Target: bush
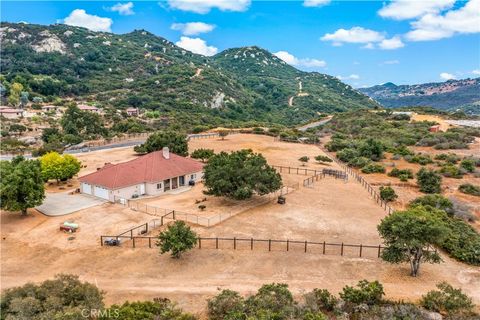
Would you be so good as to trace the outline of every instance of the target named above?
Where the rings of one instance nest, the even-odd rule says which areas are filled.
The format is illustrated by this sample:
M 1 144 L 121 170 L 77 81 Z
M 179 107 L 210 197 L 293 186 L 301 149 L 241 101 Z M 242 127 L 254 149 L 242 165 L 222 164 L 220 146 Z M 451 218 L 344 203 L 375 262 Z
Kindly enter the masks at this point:
M 243 297 L 240 296 L 239 293 L 231 290 L 222 290 L 221 293 L 212 298 L 208 300 L 208 315 L 210 320 L 240 319 L 244 313 L 245 303 Z
M 449 218 L 446 222 L 448 230 L 448 235 L 440 245 L 451 256 L 466 263 L 474 265 L 480 265 L 480 234 L 467 223 L 457 218 Z
M 408 181 L 408 179 L 413 179 L 414 175 L 413 176 L 413 171 L 410 169 L 403 169 L 393 168 L 388 174 L 388 176 L 393 177 L 397 177 L 402 181 Z
M 476 163 L 477 162 L 473 159 L 465 159 L 461 161 L 460 166 L 462 168 L 468 172 L 472 173 L 473 172 L 475 171 Z
M 366 174 L 375 173 L 385 173 L 385 167 L 382 165 L 380 164 L 370 163 L 363 167 L 361 171 Z
M 201 148 L 193 151 L 190 158 L 199 159 L 203 162 L 204 162 L 210 158 L 214 155 L 214 150 L 212 149 L 205 149 Z
M 383 187 L 385 186 L 381 186 L 380 189 L 380 198 L 384 201 L 389 202 L 393 201 L 398 198 L 398 196 L 395 192 L 394 189 L 389 186 Z
M 357 168 L 361 168 L 369 164 L 371 161 L 370 159 L 363 157 L 355 157 L 348 162 L 348 165 Z
M 417 174 L 417 183 L 420 187 L 420 191 L 426 193 L 440 193 L 441 191 L 441 183 L 442 179 L 441 176 L 434 171 L 432 170 L 428 170 L 424 168 L 422 168 Z
M 319 155 L 315 157 L 315 160 L 320 163 L 325 162 L 329 163 L 333 161 L 332 159 L 327 156 L 321 155 Z
M 463 173 L 464 171 L 459 168 L 455 166 L 450 164 L 443 165 L 439 172 L 445 177 L 453 178 L 457 179 L 461 179 L 463 177 Z
M 441 160 L 451 164 L 457 164 L 460 159 L 460 157 L 455 154 L 451 153 L 447 154 L 444 153 L 440 154 L 439 154 L 434 157 L 435 160 Z
M 366 280 L 362 280 L 357 283 L 357 288 L 349 286 L 345 286 L 340 294 L 340 296 L 344 301 L 349 302 L 356 304 L 363 304 L 372 305 L 377 304 L 382 301 L 382 298 L 384 294 L 383 285 L 377 281 L 370 282 Z
M 292 293 L 288 289 L 288 284 L 273 283 L 271 284 L 263 285 L 254 296 L 249 297 L 246 301 L 246 310 L 251 319 L 290 319 L 294 313 L 295 309 L 295 304 Z
M 303 156 L 298 159 L 301 163 L 302 161 L 302 165 L 304 165 L 308 162 L 310 158 L 307 156 Z
M 180 258 L 181 254 L 188 250 L 192 249 L 197 243 L 198 236 L 195 232 L 191 230 L 189 226 L 183 221 L 175 221 L 174 224 L 168 226 L 166 230 L 162 232 L 158 235 L 158 240 L 156 244 L 160 249 L 161 255 L 167 252 L 171 252 L 171 256 L 174 258 Z
M 106 316 L 100 316 L 97 320 L 108 320 L 112 319 L 121 320 L 151 319 L 160 320 L 193 320 L 198 319 L 194 316 L 184 312 L 168 299 L 155 298 L 153 301 L 148 301 L 126 302 L 121 305 L 113 305 L 102 313 Z
M 326 289 L 314 289 L 313 291 L 308 293 L 304 296 L 307 306 L 312 310 L 316 311 L 320 310 L 325 311 L 333 311 L 338 301 L 339 300 Z
M 433 208 L 445 211 L 449 216 L 453 216 L 454 212 L 454 207 L 453 202 L 439 194 L 429 194 L 431 195 L 426 195 L 415 199 L 409 203 L 409 207 L 413 208 L 421 205 L 425 207 L 429 206 Z
M 475 196 L 480 196 L 480 186 L 473 185 L 468 183 L 467 183 L 459 186 L 459 191 L 463 193 Z
M 336 155 L 338 159 L 339 159 L 344 162 L 348 162 L 347 163 L 353 159 L 358 157 L 359 155 L 358 151 L 356 149 L 350 148 L 346 148 L 339 151 L 338 151 Z
M 423 307 L 429 310 L 437 312 L 445 312 L 449 314 L 464 313 L 468 313 L 473 310 L 474 306 L 471 299 L 459 289 L 454 288 L 449 284 L 445 282 L 437 284 L 438 291 L 436 290 L 429 291 L 426 295 L 422 296 L 420 303 Z
M 103 307 L 103 293 L 95 285 L 85 282 L 79 281 L 78 276 L 62 274 L 58 274 L 53 280 L 47 280 L 39 284 L 28 283 L 21 287 L 7 289 L 3 292 L 1 301 L 2 319 L 82 319 L 82 310 L 101 310 Z
M 433 161 L 429 155 L 417 154 L 413 156 L 408 155 L 403 157 L 405 160 L 410 163 L 417 163 L 423 166 L 429 164 L 433 163 Z

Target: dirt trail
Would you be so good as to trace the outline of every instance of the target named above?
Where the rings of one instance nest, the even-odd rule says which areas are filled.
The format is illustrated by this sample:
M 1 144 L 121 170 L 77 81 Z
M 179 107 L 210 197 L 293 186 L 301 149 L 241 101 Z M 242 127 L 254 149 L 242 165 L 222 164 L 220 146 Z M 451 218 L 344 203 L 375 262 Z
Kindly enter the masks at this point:
M 203 70 L 204 69 L 198 68 L 197 67 L 196 73 L 192 76 L 192 80 L 194 78 L 200 77 L 201 73 Z
M 439 116 L 433 115 L 423 115 L 415 113 L 414 112 L 411 118 L 412 121 L 431 121 L 436 122 L 440 124 L 440 130 L 443 131 L 447 131 L 450 127 L 454 127 L 451 124 L 447 123 L 445 119 Z

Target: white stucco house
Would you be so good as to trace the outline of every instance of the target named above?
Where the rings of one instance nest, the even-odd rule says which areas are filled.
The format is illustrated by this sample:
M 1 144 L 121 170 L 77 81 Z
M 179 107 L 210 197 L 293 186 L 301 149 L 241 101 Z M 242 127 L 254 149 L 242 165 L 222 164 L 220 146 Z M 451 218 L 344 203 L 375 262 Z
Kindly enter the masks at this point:
M 92 173 L 86 175 L 79 178 L 80 182 L 80 189 L 81 193 L 87 194 L 113 202 L 123 202 L 127 199 L 131 199 L 144 195 L 152 196 L 161 194 L 169 191 L 188 186 L 191 181 L 197 182 L 203 178 L 203 164 L 190 158 L 185 158 L 169 152 L 168 148 L 164 148 L 163 150 L 150 153 L 129 161 L 117 164 L 108 163 L 103 167 Z

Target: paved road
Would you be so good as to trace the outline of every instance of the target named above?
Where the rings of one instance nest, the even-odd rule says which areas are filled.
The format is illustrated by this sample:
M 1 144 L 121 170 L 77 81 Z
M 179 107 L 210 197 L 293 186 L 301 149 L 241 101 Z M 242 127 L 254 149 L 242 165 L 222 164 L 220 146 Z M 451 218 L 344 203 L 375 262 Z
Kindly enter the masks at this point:
M 333 117 L 329 117 L 329 118 L 322 120 L 310 123 L 303 126 L 296 128 L 300 131 L 305 131 L 311 128 L 314 128 L 320 126 L 329 122 L 332 118 Z

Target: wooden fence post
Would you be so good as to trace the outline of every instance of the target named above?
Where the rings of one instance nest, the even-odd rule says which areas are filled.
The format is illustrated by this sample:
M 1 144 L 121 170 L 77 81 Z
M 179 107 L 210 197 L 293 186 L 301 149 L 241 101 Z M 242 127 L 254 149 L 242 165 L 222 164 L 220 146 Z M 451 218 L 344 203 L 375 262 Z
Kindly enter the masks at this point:
M 201 238 L 200 237 L 198 238 L 199 242 L 199 249 L 201 249 Z
M 137 247 L 135 245 L 135 238 L 132 238 L 133 242 L 132 243 L 133 248 Z
M 218 249 L 218 236 L 216 239 L 216 249 Z
M 147 238 L 149 239 L 149 248 L 153 247 L 151 245 L 151 237 Z
M 363 248 L 361 243 L 360 245 L 359 256 L 362 257 L 362 248 Z
M 253 238 L 251 238 L 251 250 L 253 250 L 253 242 L 254 242 Z
M 380 258 L 381 250 L 381 245 L 379 245 L 378 248 L 378 258 Z
M 103 245 L 103 236 L 100 236 L 101 244 L 102 247 Z
M 287 238 L 287 251 L 289 251 L 289 241 Z
M 325 250 L 326 244 L 324 240 L 323 245 L 323 254 L 325 254 Z
M 344 244 L 342 241 L 341 248 L 341 256 L 343 256 L 344 250 Z
M 304 249 L 306 253 L 307 251 L 307 241 L 305 241 L 305 248 Z
M 236 250 L 236 237 L 233 238 L 234 246 L 234 250 Z
M 269 239 L 269 251 L 271 251 L 271 239 Z

